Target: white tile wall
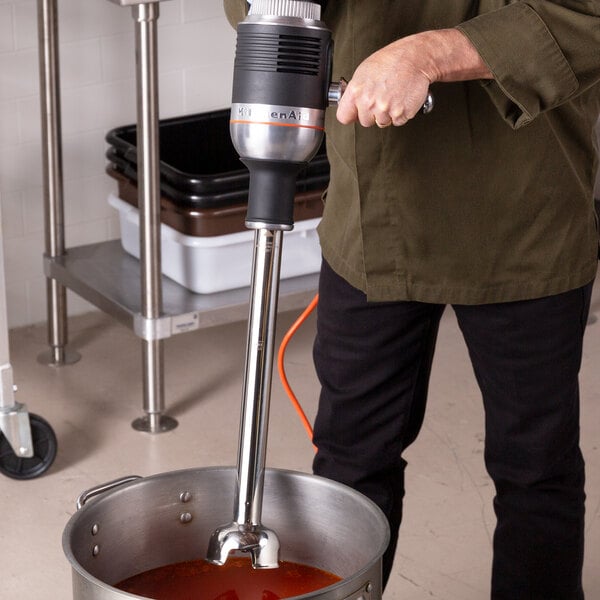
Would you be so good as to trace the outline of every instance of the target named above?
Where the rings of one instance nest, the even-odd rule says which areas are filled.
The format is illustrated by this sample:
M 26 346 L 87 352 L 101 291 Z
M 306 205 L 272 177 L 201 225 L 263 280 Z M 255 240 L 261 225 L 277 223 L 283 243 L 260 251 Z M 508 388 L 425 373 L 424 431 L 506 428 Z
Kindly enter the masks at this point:
M 115 182 L 105 174 L 105 135 L 111 128 L 135 122 L 134 26 L 131 11 L 106 0 L 58 0 L 66 237 L 67 246 L 97 242 L 118 237 L 118 221 L 106 202 L 107 193 L 115 189 Z M 0 0 L 0 199 L 2 211 L 2 234 L 5 251 L 7 297 L 9 326 L 18 326 L 46 320 L 45 286 L 42 265 L 44 238 L 41 162 L 39 87 L 37 37 L 37 2 L 33 0 Z M 221 0 L 168 0 L 160 4 L 159 32 L 160 118 L 224 108 L 229 105 L 235 35 L 224 17 Z M 93 309 L 87 303 L 69 292 L 69 315 Z
M 12 6 L 8 5 L 0 5 L 0 52 L 8 52 L 13 50 L 14 46 L 14 41 L 12 11 Z

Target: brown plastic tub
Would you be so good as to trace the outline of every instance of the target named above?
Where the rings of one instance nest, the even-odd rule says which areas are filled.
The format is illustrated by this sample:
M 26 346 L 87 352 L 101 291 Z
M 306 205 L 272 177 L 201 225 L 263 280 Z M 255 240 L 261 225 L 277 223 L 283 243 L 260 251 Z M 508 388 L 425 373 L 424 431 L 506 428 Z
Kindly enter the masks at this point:
M 235 233 L 246 230 L 245 219 L 247 207 L 246 203 L 207 209 L 192 208 L 181 205 L 164 195 L 161 195 L 161 222 L 186 235 L 206 237 Z M 322 198 L 325 188 L 316 190 L 298 193 L 295 198 L 294 211 L 294 217 L 295 221 L 322 217 L 323 203 Z M 138 207 L 138 189 L 136 184 L 109 165 L 106 173 L 118 182 L 118 194 L 120 198 L 133 206 Z

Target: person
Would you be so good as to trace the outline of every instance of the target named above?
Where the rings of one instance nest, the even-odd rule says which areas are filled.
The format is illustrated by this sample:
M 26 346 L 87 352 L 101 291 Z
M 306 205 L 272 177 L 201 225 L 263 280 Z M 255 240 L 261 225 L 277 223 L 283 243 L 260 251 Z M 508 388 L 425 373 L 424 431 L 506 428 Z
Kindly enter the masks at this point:
M 494 508 L 497 520 L 493 541 L 492 600 L 582 600 L 582 571 L 584 542 L 585 470 L 579 443 L 579 372 L 583 339 L 598 260 L 599 239 L 592 192 L 597 161 L 592 132 L 600 111 L 600 1 L 406 0 L 328 0 L 323 19 L 332 30 L 335 43 L 333 76 L 351 78 L 337 110 L 328 110 L 326 127 L 331 176 L 319 231 L 322 253 L 314 360 L 322 391 L 314 427 L 314 472 L 352 486 L 377 502 L 389 520 L 392 539 L 383 561 L 384 581 L 390 576 L 402 513 L 406 448 L 416 439 L 424 419 L 429 379 L 440 319 L 447 304 L 452 306 L 466 343 L 485 409 L 485 466 L 495 486 Z M 242 18 L 246 4 L 239 0 L 224 0 L 230 21 Z M 435 98 L 435 107 L 429 115 L 419 114 L 429 89 Z

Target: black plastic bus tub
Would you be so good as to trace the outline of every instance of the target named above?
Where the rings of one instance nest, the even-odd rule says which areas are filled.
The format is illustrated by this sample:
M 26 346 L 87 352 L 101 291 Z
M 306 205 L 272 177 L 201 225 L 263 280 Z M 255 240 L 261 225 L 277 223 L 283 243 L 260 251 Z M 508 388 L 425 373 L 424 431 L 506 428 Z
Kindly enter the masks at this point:
M 210 208 L 192 208 L 186 207 L 161 194 L 160 203 L 160 218 L 162 223 L 185 235 L 201 237 L 217 236 L 246 231 L 245 221 L 247 209 L 247 203 L 235 204 Z M 296 222 L 309 219 L 321 218 L 323 210 L 322 196 L 325 190 L 324 186 L 320 189 L 296 193 L 294 200 L 294 218 Z M 118 187 L 118 197 L 138 209 L 138 189 L 136 184 L 113 168 L 109 166 L 106 171 L 109 176 L 116 180 Z
M 249 173 L 241 161 L 231 141 L 229 131 L 230 109 L 160 120 L 159 125 L 160 184 L 161 193 L 183 206 L 191 208 L 213 208 L 246 202 L 249 184 Z M 105 138 L 109 145 L 106 156 L 114 168 L 133 182 L 137 182 L 137 158 L 136 125 L 127 125 L 110 130 Z M 298 177 L 297 186 L 298 193 L 326 188 L 329 177 L 329 167 L 323 143 L 318 153 Z
M 162 195 L 184 208 L 192 210 L 221 208 L 222 207 L 247 203 L 248 199 L 248 187 L 238 189 L 232 188 L 224 185 L 222 189 L 207 193 L 192 193 L 178 188 L 161 176 L 160 187 Z M 137 185 L 137 170 L 136 165 L 130 163 L 117 154 L 114 149 L 110 148 L 105 152 L 111 168 L 121 174 L 133 183 Z M 329 174 L 306 175 L 298 179 L 296 185 L 296 193 L 308 192 L 326 188 L 329 181 Z M 245 170 L 246 180 L 248 180 L 248 172 Z

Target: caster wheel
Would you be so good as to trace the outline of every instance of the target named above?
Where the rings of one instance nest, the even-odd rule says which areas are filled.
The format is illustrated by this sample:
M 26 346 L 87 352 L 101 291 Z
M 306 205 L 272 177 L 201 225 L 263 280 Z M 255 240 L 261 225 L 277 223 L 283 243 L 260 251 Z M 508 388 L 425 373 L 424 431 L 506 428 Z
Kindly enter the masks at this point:
M 30 413 L 29 416 L 34 454 L 32 458 L 23 458 L 16 455 L 5 436 L 0 433 L 0 472 L 8 477 L 21 480 L 32 479 L 41 475 L 50 467 L 56 457 L 57 447 L 57 442 L 55 434 L 49 423 L 39 416 Z

